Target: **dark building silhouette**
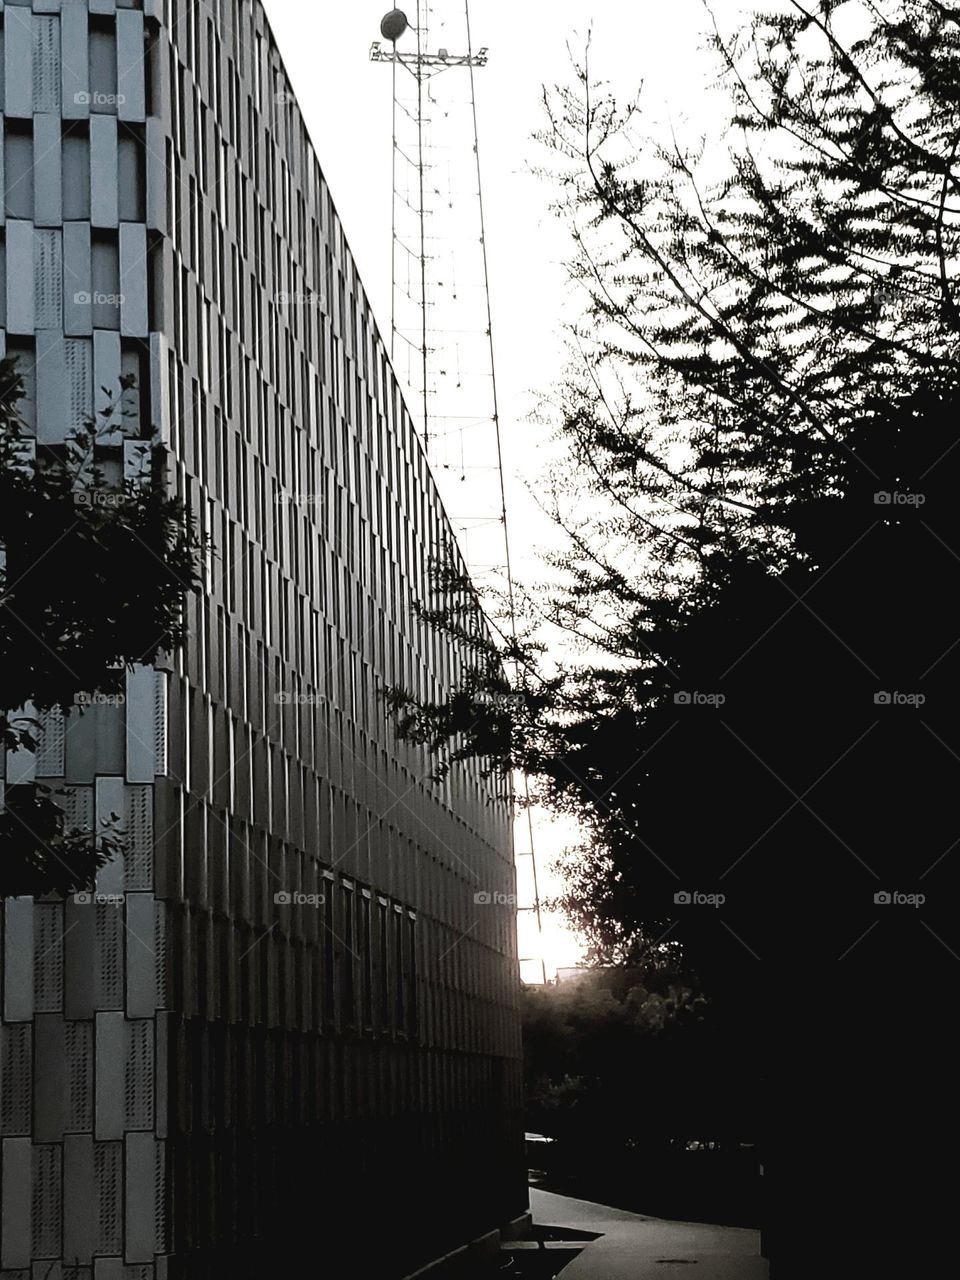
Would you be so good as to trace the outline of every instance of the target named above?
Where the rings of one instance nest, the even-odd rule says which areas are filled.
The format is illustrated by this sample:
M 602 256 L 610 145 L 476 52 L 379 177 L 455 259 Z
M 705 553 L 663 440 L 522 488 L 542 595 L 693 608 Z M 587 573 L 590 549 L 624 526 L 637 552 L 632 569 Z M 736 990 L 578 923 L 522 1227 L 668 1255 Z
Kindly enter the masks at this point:
M 76 821 L 93 824 L 121 815 L 127 855 L 102 871 L 94 896 L 4 904 L 0 1044 L 0 1277 L 105 1280 L 261 1275 L 297 1262 L 319 1270 L 347 1250 L 362 1275 L 397 1276 L 525 1213 L 516 950 L 512 907 L 498 905 L 514 892 L 509 779 L 486 781 L 466 766 L 436 786 L 426 753 L 397 743 L 380 694 L 389 683 L 438 694 L 455 678 L 460 656 L 413 615 L 430 557 L 454 542 L 259 2 L 170 0 L 9 0 L 2 6 L 4 211 L 0 240 L 0 318 L 6 351 L 19 355 L 39 449 L 56 444 L 124 373 L 137 379 L 123 399 L 131 417 L 99 446 L 106 473 L 136 477 L 140 453 L 131 437 L 155 427 L 169 450 L 171 479 L 211 541 L 204 596 L 191 600 L 189 645 L 165 668 L 130 671 L 124 697 L 46 720 L 38 751 L 7 756 L 5 781 L 62 780 Z

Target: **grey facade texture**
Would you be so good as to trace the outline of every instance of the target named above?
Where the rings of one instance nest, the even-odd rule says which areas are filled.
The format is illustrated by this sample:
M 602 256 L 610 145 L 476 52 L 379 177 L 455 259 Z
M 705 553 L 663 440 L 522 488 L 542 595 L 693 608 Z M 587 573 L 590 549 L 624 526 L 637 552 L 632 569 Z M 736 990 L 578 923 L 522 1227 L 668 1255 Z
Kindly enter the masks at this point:
M 89 898 L 3 903 L 0 1047 L 0 1279 L 120 1280 L 253 1275 L 295 1264 L 394 1277 L 524 1212 L 517 962 L 510 894 L 514 893 L 510 784 L 462 767 L 438 786 L 425 753 L 396 742 L 380 693 L 390 683 L 436 694 L 455 677 L 460 655 L 417 620 L 409 601 L 424 590 L 427 560 L 453 539 L 262 10 L 256 0 L 8 0 L 0 4 L 3 214 L 0 229 L 0 341 L 20 359 L 37 447 L 55 446 L 125 373 L 137 379 L 124 398 L 129 415 L 99 446 L 108 473 L 135 472 L 140 454 L 131 437 L 155 428 L 169 451 L 169 476 L 211 541 L 205 594 L 190 601 L 190 643 L 165 666 L 128 672 L 125 697 L 46 719 L 37 751 L 8 755 L 3 782 L 63 782 L 75 821 L 93 826 L 121 814 L 127 852 L 105 868 Z

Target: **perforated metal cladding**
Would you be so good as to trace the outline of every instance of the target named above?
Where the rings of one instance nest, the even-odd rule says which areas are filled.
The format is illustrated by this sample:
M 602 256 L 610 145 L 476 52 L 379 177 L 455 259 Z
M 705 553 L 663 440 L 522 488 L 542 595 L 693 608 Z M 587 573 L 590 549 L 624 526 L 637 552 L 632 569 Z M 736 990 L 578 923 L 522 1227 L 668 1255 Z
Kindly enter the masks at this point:
M 75 1132 L 90 1131 L 93 1126 L 93 1030 L 91 1022 L 70 1020 L 65 1025 L 65 1036 L 68 1078 L 68 1096 L 67 1129 Z
M 97 902 L 90 908 L 95 912 L 96 948 L 95 989 L 96 1008 L 104 1010 L 123 1009 L 123 1004 L 125 935 L 124 937 L 122 907 L 108 903 Z
M 158 670 L 155 674 L 156 681 L 155 694 L 155 766 L 157 775 L 166 775 L 168 771 L 168 674 Z
M 94 1146 L 94 1176 L 96 1192 L 97 1220 L 97 1236 L 96 1253 L 105 1255 L 118 1254 L 121 1248 L 123 1172 L 122 1161 L 122 1142 L 96 1142 Z
M 57 1258 L 61 1251 L 61 1234 L 62 1212 L 61 1177 L 62 1147 L 53 1143 L 33 1146 L 32 1227 L 32 1247 L 35 1258 Z
M 36 903 L 34 907 L 34 1008 L 36 1012 L 57 1012 L 62 1008 L 64 951 L 63 946 L 63 909 L 59 903 Z
M 92 831 L 94 821 L 94 792 L 91 786 L 70 784 L 64 787 L 62 793 L 57 796 L 57 802 L 63 810 L 65 815 L 64 826 L 65 831 Z
M 168 940 L 169 914 L 165 903 L 157 901 L 155 908 L 154 966 L 156 1003 L 158 1009 L 167 1009 L 171 1006 L 170 991 L 170 980 L 167 960 L 168 954 Z
M 58 112 L 60 105 L 60 39 L 59 24 L 56 17 L 33 15 L 33 106 L 35 112 L 49 113 Z
M 154 1220 L 155 1248 L 158 1253 L 164 1252 L 168 1247 L 167 1179 L 166 1164 L 166 1148 L 164 1143 L 158 1142 L 155 1147 L 154 1192 Z
M 41 727 L 36 758 L 36 772 L 39 777 L 62 777 L 64 770 L 65 727 L 63 715 L 59 707 L 40 714 Z
M 93 408 L 93 394 L 92 377 L 93 351 L 91 339 L 82 338 L 66 338 L 64 344 L 64 352 L 67 377 L 67 388 L 69 419 L 70 423 L 79 426 Z
M 125 790 L 124 840 L 125 848 L 124 875 L 126 888 L 132 890 L 150 890 L 153 885 L 153 787 L 149 785 L 128 785 Z
M 32 1080 L 32 1037 L 33 1029 L 31 1023 L 12 1023 L 0 1027 L 0 1132 L 4 1136 L 20 1136 L 29 1135 L 31 1128 Z
M 62 290 L 61 233 L 57 230 L 45 230 L 35 229 L 34 234 L 34 279 L 35 293 L 34 302 L 36 327 L 43 329 L 52 329 L 60 327 L 62 320 Z
M 142 1131 L 153 1128 L 154 1096 L 154 1023 L 152 1019 L 140 1019 L 125 1022 L 124 1103 L 125 1129 Z

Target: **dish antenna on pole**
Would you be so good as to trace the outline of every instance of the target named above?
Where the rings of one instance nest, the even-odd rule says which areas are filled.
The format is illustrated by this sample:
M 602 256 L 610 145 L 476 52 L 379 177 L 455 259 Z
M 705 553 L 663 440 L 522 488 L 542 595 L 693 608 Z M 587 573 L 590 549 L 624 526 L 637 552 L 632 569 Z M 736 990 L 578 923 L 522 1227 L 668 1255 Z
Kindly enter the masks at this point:
M 380 27 L 381 34 L 383 38 L 395 44 L 407 30 L 409 25 L 408 20 L 404 12 L 399 9 L 393 9 L 386 14 L 382 20 Z

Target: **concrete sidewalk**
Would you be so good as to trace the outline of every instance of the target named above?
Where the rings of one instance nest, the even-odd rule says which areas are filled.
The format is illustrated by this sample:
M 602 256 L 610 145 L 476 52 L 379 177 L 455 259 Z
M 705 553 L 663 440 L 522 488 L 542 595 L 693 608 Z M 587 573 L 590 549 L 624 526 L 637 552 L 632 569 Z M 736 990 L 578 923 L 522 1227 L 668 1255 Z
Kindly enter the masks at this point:
M 679 1270 L 689 1264 L 699 1264 L 700 1270 L 690 1275 L 690 1280 L 768 1280 L 767 1262 L 759 1256 L 759 1233 L 754 1230 L 669 1221 L 645 1216 L 530 1188 L 530 1204 L 535 1224 L 580 1229 L 603 1234 L 562 1271 L 563 1280 L 664 1280 L 674 1267 Z

